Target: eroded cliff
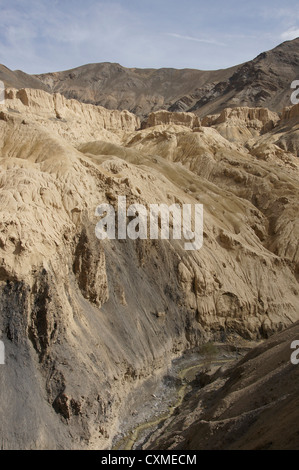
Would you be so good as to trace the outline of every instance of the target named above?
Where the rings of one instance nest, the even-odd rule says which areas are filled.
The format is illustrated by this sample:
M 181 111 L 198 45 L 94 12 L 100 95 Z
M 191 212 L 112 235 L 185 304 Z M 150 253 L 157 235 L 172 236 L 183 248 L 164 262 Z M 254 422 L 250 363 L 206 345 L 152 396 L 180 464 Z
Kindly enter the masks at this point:
M 245 139 L 231 139 L 216 126 L 232 118 L 228 111 L 219 122 L 209 122 L 209 126 L 184 126 L 185 116 L 174 115 L 139 131 L 139 121 L 128 112 L 110 111 L 39 91 L 10 89 L 0 115 L 0 171 L 1 228 L 0 239 L 1 277 L 0 294 L 2 338 L 6 347 L 6 367 L 1 369 L 2 448 L 106 448 L 117 430 L 119 405 L 130 388 L 181 353 L 210 339 L 238 335 L 248 339 L 264 338 L 298 320 L 299 303 L 298 290 L 298 162 L 296 154 L 297 121 L 285 113 L 283 122 L 267 111 L 239 110 L 236 125 L 255 130 Z M 116 207 L 118 196 L 126 196 L 128 204 L 204 204 L 204 244 L 200 251 L 185 251 L 183 240 L 98 240 L 95 235 L 96 218 L 95 209 L 101 203 L 110 203 Z M 286 149 L 283 143 L 286 135 L 289 141 Z

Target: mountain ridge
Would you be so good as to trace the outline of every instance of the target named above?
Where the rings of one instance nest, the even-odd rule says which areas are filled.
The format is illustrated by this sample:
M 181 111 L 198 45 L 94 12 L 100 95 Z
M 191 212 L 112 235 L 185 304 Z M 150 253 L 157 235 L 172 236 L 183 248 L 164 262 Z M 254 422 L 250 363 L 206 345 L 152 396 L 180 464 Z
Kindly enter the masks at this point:
M 59 73 L 47 76 L 46 91 L 34 88 L 40 79 L 2 67 L 2 76 L 17 83 L 17 88 L 6 87 L 5 100 L 0 109 L 1 199 L 0 224 L 0 324 L 1 340 L 5 346 L 5 365 L 0 373 L 1 427 L 1 449 L 109 449 L 121 429 L 121 406 L 136 387 L 145 385 L 148 378 L 167 378 L 174 359 L 212 343 L 226 343 L 235 350 L 242 344 L 266 339 L 299 321 L 299 233 L 298 212 L 299 190 L 299 104 L 285 108 L 278 114 L 270 109 L 239 106 L 248 90 L 244 83 L 252 81 L 251 98 L 270 89 L 272 102 L 289 101 L 286 92 L 297 69 L 297 55 L 293 53 L 295 44 L 261 57 L 255 63 L 234 71 L 235 81 L 219 76 L 222 82 L 211 84 L 209 100 L 192 113 L 154 110 L 174 96 L 166 70 L 151 73 L 162 91 L 152 99 L 135 93 L 112 92 L 112 85 L 130 89 L 134 83 L 122 67 L 101 66 L 111 103 L 131 103 L 138 108 L 140 117 L 125 110 L 112 110 L 70 99 L 56 90 L 49 94 L 50 81 L 59 83 Z M 220 414 L 206 406 L 201 416 L 197 392 L 192 397 L 195 413 L 183 402 L 178 418 L 183 424 L 173 422 L 164 435 L 154 434 L 150 446 L 159 441 L 159 448 L 170 448 L 173 436 L 178 430 L 186 448 L 202 446 L 201 436 L 210 438 L 206 446 L 229 446 L 228 440 L 238 435 L 234 447 L 256 447 L 254 433 L 264 431 L 264 406 L 270 411 L 266 440 L 259 440 L 258 447 L 266 447 L 272 439 L 276 446 L 298 446 L 297 405 L 297 398 L 291 387 L 299 375 L 290 365 L 290 342 L 297 338 L 298 329 L 297 325 L 277 338 L 281 343 L 277 352 L 275 336 L 219 379 L 224 382 L 211 381 L 213 396 L 207 388 L 202 394 L 220 404 Z M 111 204 L 116 210 L 118 197 L 124 197 L 128 204 L 204 205 L 203 245 L 200 251 L 186 251 L 182 239 L 97 239 L 95 229 L 99 220 L 95 211 L 99 204 Z M 273 433 L 278 402 L 279 420 L 285 420 L 288 432 Z M 88 76 L 95 88 L 82 86 L 82 93 L 98 92 L 93 70 Z M 232 104 L 219 113 L 201 119 L 200 115 L 228 103 Z M 256 424 L 247 418 L 248 433 L 240 435 L 243 418 L 253 414 Z M 266 72 L 276 63 L 277 82 L 273 84 Z M 135 408 L 127 406 L 123 419 L 134 418 Z M 175 93 L 179 96 L 186 84 L 177 79 Z M 147 71 L 139 73 L 137 83 L 147 83 Z M 293 393 L 290 405 L 279 400 L 286 393 Z M 260 79 L 254 80 L 261 60 L 264 65 Z M 116 74 L 114 85 L 111 81 L 112 68 Z M 179 71 L 171 71 L 173 77 L 181 76 Z M 82 83 L 82 77 L 68 78 Z M 196 94 L 190 106 L 199 102 Z M 214 92 L 224 87 L 218 98 Z M 238 397 L 243 387 L 241 406 Z M 64 78 L 59 85 L 68 87 Z
M 180 69 L 170 68 L 126 68 L 117 63 L 104 62 L 83 65 L 69 70 L 35 75 L 29 75 L 19 71 L 12 71 L 0 65 L 0 77 L 6 84 L 15 88 L 39 88 L 45 91 L 62 94 L 67 98 L 73 98 L 84 103 L 100 105 L 108 109 L 127 110 L 137 115 L 142 119 L 152 112 L 160 110 L 194 112 L 200 117 L 210 114 L 220 113 L 224 108 L 241 106 L 258 107 L 267 107 L 272 111 L 279 111 L 285 106 L 290 104 L 291 82 L 299 77 L 299 38 L 284 42 L 273 49 L 262 53 L 250 61 L 224 69 L 206 71 L 189 68 Z

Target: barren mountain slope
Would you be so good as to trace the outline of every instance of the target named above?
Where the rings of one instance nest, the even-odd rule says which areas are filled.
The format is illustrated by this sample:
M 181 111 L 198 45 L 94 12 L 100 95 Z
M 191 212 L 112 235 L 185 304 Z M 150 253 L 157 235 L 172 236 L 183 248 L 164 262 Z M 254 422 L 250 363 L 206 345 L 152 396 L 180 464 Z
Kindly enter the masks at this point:
M 291 83 L 299 77 L 299 38 L 285 42 L 272 50 L 262 53 L 253 60 L 224 70 L 206 71 L 191 69 L 148 69 L 126 68 L 114 63 L 107 63 L 89 64 L 66 71 L 43 74 L 31 77 L 19 71 L 13 72 L 1 65 L 0 72 L 0 77 L 7 85 L 19 88 L 26 87 L 39 88 L 53 92 L 58 92 L 69 98 L 74 98 L 83 102 L 100 105 L 110 109 L 128 110 L 143 118 L 153 111 L 164 109 L 171 111 L 192 111 L 201 116 L 219 112 L 227 107 L 246 106 L 254 107 L 259 106 L 267 107 L 277 112 L 290 103 Z
M 261 54 L 252 61 L 224 70 L 211 71 L 163 69 L 128 69 L 116 64 L 91 64 L 68 71 L 36 76 L 44 83 L 49 86 L 51 91 L 55 91 L 63 94 L 69 98 L 75 98 L 81 101 L 99 104 L 110 109 L 127 109 L 142 117 L 155 110 L 164 109 L 172 111 L 194 111 L 201 116 L 211 113 L 215 113 L 227 107 L 233 106 L 262 106 L 278 111 L 290 103 L 291 83 L 299 77 L 299 38 L 284 43 L 272 50 Z
M 291 142 L 296 142 L 297 107 L 285 112 L 286 122 L 272 126 L 273 114 L 266 113 L 239 111 L 240 128 L 250 129 L 250 142 L 226 140 L 215 127 L 192 127 L 184 124 L 184 116 L 173 114 L 167 118 L 167 122 L 137 131 L 140 122 L 129 112 L 111 111 L 40 91 L 9 89 L 0 116 L 0 194 L 1 206 L 0 259 L 0 328 L 6 348 L 6 366 L 0 369 L 0 396 L 2 448 L 104 448 L 109 446 L 118 426 L 118 409 L 126 393 L 144 378 L 166 367 L 171 359 L 209 339 L 219 339 L 224 332 L 233 339 L 237 334 L 248 339 L 264 338 L 298 320 L 299 305 L 298 286 L 298 160 L 289 143 L 288 151 L 283 149 L 283 124 Z M 116 205 L 118 195 L 126 195 L 128 203 L 141 203 L 147 206 L 154 203 L 202 203 L 204 207 L 204 244 L 200 251 L 185 251 L 183 240 L 98 240 L 95 235 L 97 205 L 104 202 Z M 264 138 L 265 151 L 255 155 L 253 144 Z
M 209 384 L 187 396 L 178 413 L 151 437 L 151 442 L 145 447 L 154 449 L 221 450 L 299 450 L 299 404 L 298 391 L 299 367 L 291 363 L 290 358 L 292 351 L 290 347 L 292 342 L 299 337 L 299 323 L 268 340 L 262 345 L 254 349 L 235 365 L 226 370 L 219 370 L 211 376 Z
M 47 86 L 42 84 L 40 80 L 34 76 L 30 75 L 18 70 L 14 71 L 11 70 L 4 65 L 0 64 L 0 78 L 5 84 L 5 85 L 19 89 L 26 87 L 29 88 L 35 88 L 45 90 L 47 90 Z

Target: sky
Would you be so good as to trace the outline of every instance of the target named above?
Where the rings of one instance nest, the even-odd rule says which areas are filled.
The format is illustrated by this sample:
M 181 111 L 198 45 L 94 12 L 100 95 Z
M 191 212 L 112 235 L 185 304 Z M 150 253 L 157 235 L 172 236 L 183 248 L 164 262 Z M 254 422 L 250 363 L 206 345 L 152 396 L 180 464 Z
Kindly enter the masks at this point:
M 0 0 L 0 62 L 12 70 L 18 69 L 30 73 L 39 73 L 66 70 L 89 63 L 104 62 L 116 62 L 126 67 L 155 68 L 166 67 L 211 70 L 229 67 L 252 59 L 262 52 L 273 48 L 282 42 L 299 37 L 299 0 L 292 1 L 262 0 L 203 0 L 83 0 Z

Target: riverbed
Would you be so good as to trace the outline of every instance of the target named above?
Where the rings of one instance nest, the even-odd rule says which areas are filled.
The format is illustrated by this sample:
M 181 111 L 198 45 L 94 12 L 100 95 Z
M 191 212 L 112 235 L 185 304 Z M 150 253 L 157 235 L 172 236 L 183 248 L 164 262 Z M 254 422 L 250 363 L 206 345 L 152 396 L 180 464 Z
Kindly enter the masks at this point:
M 181 404 L 185 397 L 192 389 L 196 376 L 202 371 L 207 368 L 216 368 L 235 361 L 241 357 L 244 353 L 228 352 L 224 347 L 224 351 L 220 349 L 215 357 L 209 359 L 197 353 L 188 353 L 177 359 L 172 362 L 164 373 L 156 373 L 150 378 L 131 392 L 121 410 L 119 430 L 113 441 L 113 449 L 118 450 L 132 450 L 140 448 L 152 433 L 168 418 L 172 416 L 175 411 Z

